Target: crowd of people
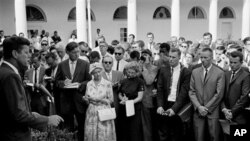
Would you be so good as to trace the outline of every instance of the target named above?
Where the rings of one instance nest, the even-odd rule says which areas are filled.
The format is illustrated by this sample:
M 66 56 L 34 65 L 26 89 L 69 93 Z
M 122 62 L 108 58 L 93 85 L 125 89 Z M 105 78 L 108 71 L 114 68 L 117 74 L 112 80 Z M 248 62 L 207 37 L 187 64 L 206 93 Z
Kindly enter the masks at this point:
M 237 124 L 250 125 L 250 78 L 249 74 L 250 62 L 250 37 L 236 41 L 225 41 L 221 39 L 212 42 L 212 34 L 208 32 L 204 33 L 200 42 L 193 42 L 182 37 L 171 37 L 169 41 L 162 43 L 156 43 L 153 32 L 146 33 L 149 41 L 135 40 L 135 35 L 131 34 L 128 37 L 128 42 L 121 42 L 114 40 L 109 44 L 105 41 L 105 36 L 100 34 L 99 28 L 95 47 L 91 47 L 85 42 L 78 40 L 76 34 L 72 34 L 66 46 L 64 45 L 56 30 L 51 38 L 44 29 L 39 37 L 36 33 L 31 39 L 24 38 L 22 34 L 5 37 L 2 29 L 0 33 L 0 55 L 1 59 L 0 76 L 0 94 L 3 101 L 0 105 L 1 109 L 6 115 L 4 117 L 7 124 L 0 133 L 0 138 L 6 140 L 31 140 L 29 128 L 43 130 L 48 126 L 57 126 L 61 129 L 66 129 L 72 132 L 77 131 L 78 141 L 181 141 L 185 139 L 200 141 L 211 140 L 216 141 L 223 140 L 229 140 L 229 135 L 224 132 L 220 123 L 225 122 Z M 115 108 L 116 118 L 104 121 L 100 120 L 99 110 L 110 109 L 111 107 Z M 131 110 L 131 100 L 132 102 L 132 115 L 128 115 Z

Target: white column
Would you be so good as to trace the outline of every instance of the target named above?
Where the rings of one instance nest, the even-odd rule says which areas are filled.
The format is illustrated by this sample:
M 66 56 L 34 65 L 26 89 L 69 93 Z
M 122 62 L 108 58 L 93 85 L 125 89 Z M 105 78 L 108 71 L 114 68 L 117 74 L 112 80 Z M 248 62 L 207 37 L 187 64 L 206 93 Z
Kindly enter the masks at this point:
M 87 42 L 87 27 L 86 12 L 86 0 L 76 0 L 76 21 L 77 35 L 77 39 L 79 42 L 82 41 Z
M 128 0 L 127 17 L 128 15 L 127 20 L 127 25 L 128 31 L 128 35 L 130 34 L 134 34 L 136 39 L 137 37 L 137 11 L 136 0 Z
M 171 36 L 175 36 L 179 37 L 180 33 L 180 0 L 172 0 L 171 13 Z
M 209 32 L 211 33 L 213 37 L 213 41 L 215 41 L 217 38 L 217 21 L 218 13 L 217 15 L 218 7 L 218 0 L 210 0 L 209 15 Z
M 92 28 L 91 13 L 91 5 L 90 4 L 91 0 L 87 0 L 88 14 L 88 40 L 89 38 L 88 43 L 91 48 L 93 48 L 92 43 Z
M 246 37 L 250 36 L 250 0 L 243 0 L 243 4 L 242 15 L 242 33 L 241 38 L 244 39 Z
M 15 21 L 16 31 L 16 35 L 17 35 L 22 32 L 23 34 L 24 32 L 25 37 L 29 37 L 27 35 L 27 22 L 26 11 L 26 7 L 25 0 L 15 0 Z

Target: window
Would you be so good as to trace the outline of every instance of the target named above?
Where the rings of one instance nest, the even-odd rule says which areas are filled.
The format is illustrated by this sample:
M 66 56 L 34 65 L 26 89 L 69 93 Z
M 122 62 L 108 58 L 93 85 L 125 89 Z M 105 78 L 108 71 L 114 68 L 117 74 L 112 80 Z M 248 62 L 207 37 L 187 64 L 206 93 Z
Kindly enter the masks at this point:
M 157 8 L 154 13 L 153 18 L 154 19 L 167 19 L 171 18 L 171 16 L 170 12 L 166 7 L 162 6 L 161 6 Z
M 68 16 L 68 21 L 75 21 L 76 19 L 76 7 L 75 7 L 71 9 Z M 95 19 L 96 21 L 95 16 L 92 10 L 91 11 L 91 21 L 95 21 Z M 86 19 L 88 19 L 88 11 L 86 8 Z
M 126 6 L 122 6 L 118 8 L 117 8 L 114 13 L 113 18 L 115 20 L 126 20 L 127 18 L 127 7 Z
M 120 42 L 127 42 L 127 28 L 120 28 Z
M 188 19 L 204 19 L 205 18 L 205 14 L 203 13 L 206 13 L 202 11 L 205 11 L 200 8 L 196 6 L 197 7 L 193 7 L 190 11 L 188 15 Z
M 222 9 L 220 13 L 219 18 L 234 18 L 234 15 L 232 10 L 230 9 L 232 8 L 226 7 Z
M 26 11 L 27 21 L 46 21 L 46 17 L 44 13 L 41 8 L 37 7 L 38 6 L 28 5 L 30 6 L 26 6 Z

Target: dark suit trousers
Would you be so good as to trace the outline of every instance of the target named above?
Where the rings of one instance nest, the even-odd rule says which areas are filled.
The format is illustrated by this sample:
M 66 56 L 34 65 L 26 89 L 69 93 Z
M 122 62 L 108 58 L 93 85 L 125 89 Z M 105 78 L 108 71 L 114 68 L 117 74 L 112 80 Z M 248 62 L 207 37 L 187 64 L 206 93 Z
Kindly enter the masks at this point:
M 179 116 L 175 115 L 171 117 L 167 116 L 163 116 L 159 115 L 159 121 L 158 125 L 159 129 L 159 135 L 160 141 L 182 141 L 183 133 L 183 124 Z M 174 103 L 175 102 L 168 102 L 168 104 L 165 109 L 166 111 L 169 107 L 170 109 Z
M 205 141 L 207 140 L 207 136 L 206 133 L 210 133 L 209 134 L 210 141 L 219 141 L 220 139 L 219 134 L 220 136 L 220 124 L 218 120 L 218 118 L 214 118 L 200 117 L 196 111 L 193 118 L 194 126 L 194 132 L 196 141 Z

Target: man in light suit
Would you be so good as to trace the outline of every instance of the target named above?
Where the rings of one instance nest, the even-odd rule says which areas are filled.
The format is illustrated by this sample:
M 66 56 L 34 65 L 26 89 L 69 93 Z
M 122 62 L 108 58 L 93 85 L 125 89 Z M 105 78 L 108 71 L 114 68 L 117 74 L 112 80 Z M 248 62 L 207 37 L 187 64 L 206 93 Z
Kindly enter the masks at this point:
M 35 112 L 31 112 L 30 108 L 25 91 L 24 85 L 22 81 L 20 73 L 24 71 L 23 68 L 27 68 L 30 55 L 29 52 L 29 47 L 30 43 L 27 39 L 20 37 L 13 37 L 15 36 L 8 38 L 3 42 L 4 59 L 3 63 L 0 67 L 0 99 L 2 100 L 0 104 L 0 110 L 4 115 L 1 117 L 2 121 L 0 125 L 1 126 L 0 131 L 0 139 L 4 141 L 31 141 L 31 132 L 30 128 L 38 129 L 41 130 L 45 130 L 49 126 L 57 126 L 63 119 L 57 115 L 49 116 L 44 116 L 39 114 Z
M 223 97 L 225 85 L 225 78 L 223 70 L 216 66 L 212 64 L 213 56 L 213 52 L 211 48 L 203 48 L 201 51 L 201 55 L 200 57 L 202 62 L 202 66 L 197 68 L 193 70 L 190 83 L 189 97 L 193 105 L 195 110 L 193 119 L 194 125 L 194 130 L 196 141 L 205 141 L 205 136 L 206 130 L 208 130 L 211 141 L 219 141 L 219 135 L 220 127 L 218 122 L 219 114 L 219 106 Z
M 91 77 L 89 73 L 89 65 L 86 61 L 79 59 L 78 59 L 80 52 L 78 44 L 74 42 L 69 42 L 66 47 L 66 51 L 70 58 L 62 62 L 58 65 L 58 67 L 55 79 L 57 85 L 60 89 L 60 100 L 61 106 L 60 104 L 61 109 L 60 111 L 65 120 L 65 127 L 69 129 L 71 131 L 73 131 L 74 127 L 74 115 L 75 115 L 78 125 L 78 139 L 79 141 L 83 141 L 85 116 L 87 106 L 82 99 L 82 95 L 83 97 L 85 95 L 86 87 L 87 82 L 91 79 Z M 73 83 L 78 83 L 80 87 L 76 88 L 66 88 L 64 87 Z

